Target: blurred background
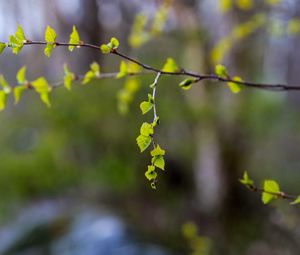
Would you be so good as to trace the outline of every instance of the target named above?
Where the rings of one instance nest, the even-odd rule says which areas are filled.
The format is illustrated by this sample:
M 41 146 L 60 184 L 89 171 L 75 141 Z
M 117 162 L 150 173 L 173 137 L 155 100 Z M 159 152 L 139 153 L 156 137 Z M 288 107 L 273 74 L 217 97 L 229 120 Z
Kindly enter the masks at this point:
M 238 181 L 245 170 L 259 184 L 265 179 L 276 179 L 281 185 L 282 190 L 299 195 L 300 165 L 300 94 L 296 92 L 275 92 L 244 88 L 239 94 L 233 94 L 226 85 L 207 81 L 197 84 L 189 92 L 179 89 L 180 77 L 161 77 L 158 86 L 157 103 L 161 124 L 157 130 L 156 140 L 166 151 L 166 171 L 160 172 L 157 191 L 152 190 L 144 174 L 150 159 L 148 153 L 140 154 L 135 141 L 142 121 L 150 121 L 151 116 L 141 116 L 139 105 L 146 97 L 155 74 L 136 78 L 96 80 L 86 86 L 75 84 L 71 92 L 62 87 L 51 94 L 52 107 L 48 110 L 35 93 L 27 92 L 16 107 L 9 101 L 7 109 L 0 114 L 0 254 L 37 255 L 76 255 L 121 254 L 125 255 L 212 254 L 281 255 L 300 254 L 300 226 L 299 207 L 291 207 L 287 201 L 279 201 L 266 206 L 262 204 L 260 195 L 247 190 Z M 83 41 L 100 45 L 114 36 L 120 40 L 120 51 L 160 69 L 168 57 L 174 58 L 178 65 L 197 73 L 213 73 L 215 64 L 226 64 L 230 73 L 251 81 L 299 85 L 300 57 L 300 2 L 295 0 L 187 0 L 160 1 L 148 0 L 64 0 L 42 1 L 0 0 L 0 41 L 7 41 L 9 36 L 15 33 L 18 24 L 22 25 L 28 39 L 42 40 L 46 26 L 50 24 L 57 32 L 59 41 L 67 41 L 75 24 Z M 91 49 L 80 49 L 71 53 L 65 48 L 56 47 L 50 60 L 43 55 L 43 46 L 27 47 L 17 56 L 7 49 L 0 57 L 0 71 L 12 85 L 16 83 L 15 75 L 23 65 L 27 65 L 29 81 L 44 75 L 51 83 L 62 80 L 64 62 L 77 74 L 84 74 L 93 60 L 101 64 L 101 73 L 119 71 L 120 58 L 112 55 L 103 55 Z

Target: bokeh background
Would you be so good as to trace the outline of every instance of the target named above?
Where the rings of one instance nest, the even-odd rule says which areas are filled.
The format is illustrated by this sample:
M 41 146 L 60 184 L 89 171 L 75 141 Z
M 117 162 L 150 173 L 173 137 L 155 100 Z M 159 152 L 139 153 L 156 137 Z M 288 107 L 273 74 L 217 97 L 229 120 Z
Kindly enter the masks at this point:
M 151 117 L 141 115 L 139 105 L 146 97 L 155 75 L 146 75 L 130 81 L 139 89 L 125 98 L 127 79 L 110 79 L 94 81 L 86 87 L 75 83 L 71 93 L 62 87 L 51 94 L 52 107 L 48 110 L 33 91 L 26 93 L 18 105 L 14 106 L 12 100 L 8 102 L 7 109 L 0 114 L 0 254 L 36 255 L 81 254 L 89 255 L 104 254 L 142 255 L 187 254 L 248 254 L 279 255 L 300 254 L 300 229 L 299 206 L 291 207 L 287 201 L 278 201 L 264 207 L 259 194 L 252 193 L 238 182 L 245 169 L 259 185 L 265 179 L 276 179 L 284 190 L 292 194 L 299 194 L 300 166 L 300 103 L 299 92 L 275 92 L 244 88 L 239 94 L 232 94 L 225 84 L 205 81 L 198 84 L 188 91 L 179 89 L 180 77 L 161 77 L 158 86 L 157 103 L 161 124 L 157 130 L 156 139 L 166 151 L 166 171 L 159 173 L 158 189 L 153 191 L 144 175 L 149 159 L 148 153 L 140 154 L 135 141 L 141 123 Z M 0 0 L 0 40 L 5 42 L 16 31 L 18 23 L 22 25 L 28 39 L 37 40 L 42 39 L 46 26 L 50 24 L 57 32 L 59 41 L 67 41 L 74 24 L 84 41 L 100 45 L 114 36 L 120 40 L 120 51 L 156 67 L 162 67 L 167 57 L 173 57 L 179 66 L 198 73 L 213 73 L 215 64 L 224 63 L 230 73 L 251 81 L 299 85 L 300 57 L 299 24 L 300 2 L 295 0 L 270 1 L 254 0 L 219 1 L 215 0 L 164 1 L 144 0 L 57 0 L 49 1 L 27 0 Z M 51 83 L 62 80 L 64 62 L 77 74 L 84 74 L 93 60 L 101 64 L 101 72 L 114 72 L 119 70 L 120 59 L 115 56 L 105 55 L 90 49 L 80 49 L 71 53 L 65 48 L 56 47 L 50 60 L 44 56 L 42 46 L 27 47 L 17 56 L 7 50 L 0 56 L 0 70 L 11 84 L 16 84 L 15 75 L 22 66 L 27 65 L 29 79 L 45 76 Z M 147 16 L 149 20 L 142 26 Z

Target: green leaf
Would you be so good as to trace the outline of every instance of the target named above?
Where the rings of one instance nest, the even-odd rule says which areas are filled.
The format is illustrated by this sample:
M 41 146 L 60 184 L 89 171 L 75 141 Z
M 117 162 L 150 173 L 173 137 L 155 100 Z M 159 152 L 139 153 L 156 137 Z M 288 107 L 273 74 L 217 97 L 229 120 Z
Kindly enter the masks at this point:
M 146 178 L 150 181 L 151 181 L 157 178 L 157 174 L 155 170 L 155 168 L 152 164 L 151 166 L 148 166 L 148 169 L 145 173 Z
M 0 83 L 3 88 L 5 88 L 10 87 L 3 75 L 0 75 Z
M 228 78 L 229 76 L 227 72 L 227 70 L 225 66 L 223 65 L 217 64 L 219 65 L 216 65 L 215 69 L 215 73 L 220 77 L 224 78 Z
M 103 54 L 107 54 L 111 52 L 111 48 L 105 44 L 102 44 L 100 47 L 101 50 Z
M 262 200 L 264 204 L 268 204 L 269 202 L 275 198 L 278 198 L 280 191 L 279 185 L 276 181 L 272 180 L 265 180 L 264 183 L 264 191 L 262 195 Z
M 95 75 L 93 71 L 89 71 L 85 74 L 82 84 L 86 84 L 90 82 L 94 77 L 95 79 Z
M 21 85 L 27 83 L 26 76 L 26 66 L 24 66 L 20 69 L 19 70 L 16 76 L 18 83 L 19 84 Z
M 71 90 L 72 86 L 72 82 L 75 78 L 75 74 L 73 73 L 69 70 L 67 65 L 65 63 L 64 68 L 64 74 L 65 72 L 64 81 L 64 86 L 69 90 Z
M 2 53 L 7 46 L 5 43 L 0 43 L 0 54 L 2 54 Z
M 155 157 L 153 156 L 161 156 L 165 155 L 165 150 L 161 149 L 159 145 L 158 145 L 150 152 L 151 156 Z
M 197 79 L 188 78 L 186 79 L 181 82 L 180 82 L 179 86 L 183 89 L 185 90 L 189 90 L 192 86 L 193 82 L 194 84 Z
M 232 93 L 236 94 L 240 92 L 241 90 L 241 85 L 233 82 L 229 82 L 227 83 Z M 235 81 L 239 82 L 243 82 L 243 81 L 240 77 L 236 76 L 232 79 Z
M 54 49 L 54 45 L 52 44 L 47 44 L 44 51 L 44 53 L 49 59 L 51 57 L 53 49 Z
M 55 43 L 56 41 L 57 35 L 54 29 L 49 26 L 47 26 L 45 33 L 45 41 L 48 43 Z
M 38 79 L 32 82 L 31 83 L 31 84 L 34 88 L 36 91 L 36 92 L 40 94 L 40 97 L 42 101 L 43 102 L 48 106 L 46 107 L 50 107 L 51 105 L 49 98 L 49 92 L 51 91 L 51 87 L 49 85 L 47 81 L 44 77 L 39 77 Z
M 146 114 L 148 112 L 153 108 L 154 104 L 150 102 L 144 101 L 140 104 L 140 108 L 142 112 L 142 114 Z
M 248 187 L 251 186 L 255 185 L 254 184 L 253 180 L 250 179 L 246 170 L 243 175 L 243 179 L 240 180 L 241 183 Z
M 0 111 L 4 110 L 6 106 L 7 96 L 7 94 L 2 90 L 0 90 Z
M 90 66 L 92 72 L 93 71 L 97 77 L 98 76 L 100 75 L 100 67 L 98 63 L 97 62 L 93 62 Z
M 13 102 L 16 104 L 20 101 L 21 97 L 23 94 L 23 93 L 26 89 L 26 85 L 22 85 L 20 86 L 14 87 L 14 91 L 13 89 L 15 101 Z
M 49 26 L 48 25 L 45 34 L 45 40 L 47 43 L 46 47 L 45 48 L 44 52 L 47 57 L 50 57 L 54 48 L 56 47 L 56 38 L 57 36 L 55 30 L 53 29 Z
M 300 196 L 299 196 L 290 204 L 293 205 L 300 204 Z
M 141 127 L 140 130 L 140 134 L 146 136 L 152 136 L 154 133 L 153 125 L 149 123 L 145 122 L 144 122 Z
M 110 42 L 106 44 L 102 44 L 100 47 L 100 48 L 102 52 L 102 53 L 107 54 L 113 51 L 114 50 L 116 50 L 119 46 L 119 41 L 114 37 L 113 36 L 110 40 Z
M 146 136 L 141 134 L 141 135 L 138 136 L 136 140 L 137 142 L 138 148 L 139 146 L 140 152 L 141 152 L 145 151 L 151 143 L 152 142 L 152 138 L 150 136 Z
M 160 169 L 165 170 L 165 161 L 163 156 L 161 155 L 157 155 L 159 156 L 154 156 L 151 161 L 153 165 Z
M 163 68 L 162 71 L 167 72 L 177 72 L 179 69 L 176 63 L 173 58 L 169 58 L 165 61 L 167 62 L 165 63 Z
M 73 26 L 73 30 L 70 36 L 70 39 L 69 44 L 80 44 L 80 37 L 77 31 L 75 26 Z M 75 46 L 69 46 L 69 50 L 72 51 L 74 50 Z
M 127 65 L 125 61 L 121 61 L 120 66 L 120 70 L 116 77 L 116 78 L 120 79 L 119 78 L 125 77 L 128 73 L 128 69 Z
M 22 49 L 24 44 L 24 42 L 19 40 L 18 38 L 12 35 L 9 38 L 9 43 L 8 43 L 10 47 L 11 47 L 14 54 L 18 54 Z
M 119 47 L 119 43 L 118 39 L 117 39 L 114 37 L 112 37 L 109 44 L 111 45 L 109 46 L 113 49 L 117 49 Z
M 40 94 L 40 95 L 42 102 L 44 102 L 49 109 L 51 106 L 50 100 L 49 97 L 49 93 L 44 93 Z
M 17 31 L 15 35 L 18 40 L 24 43 L 26 40 L 26 39 L 23 29 L 21 25 L 18 25 L 18 27 Z
M 85 74 L 82 84 L 86 84 L 88 83 L 93 79 L 97 77 L 100 77 L 100 67 L 98 63 L 94 62 L 90 65 L 90 70 Z

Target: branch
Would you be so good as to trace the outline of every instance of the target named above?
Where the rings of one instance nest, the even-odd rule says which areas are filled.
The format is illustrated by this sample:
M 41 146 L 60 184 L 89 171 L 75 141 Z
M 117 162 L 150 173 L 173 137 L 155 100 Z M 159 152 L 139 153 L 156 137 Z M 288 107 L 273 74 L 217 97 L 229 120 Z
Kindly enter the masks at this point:
M 184 76 L 196 78 L 195 83 L 206 80 L 217 81 L 224 83 L 228 83 L 229 82 L 244 86 L 246 87 L 266 90 L 277 91 L 300 91 L 300 86 L 292 86 L 285 84 L 279 84 L 259 83 L 247 81 L 237 81 L 228 77 L 229 78 L 225 78 L 214 74 L 203 74 L 195 73 L 182 69 L 176 72 L 168 72 L 143 63 L 138 60 L 126 55 L 126 54 L 120 52 L 116 49 L 112 49 L 110 53 L 118 56 L 122 58 L 138 65 L 148 71 L 156 73 L 160 73 L 161 75 L 165 75 Z M 96 50 L 100 51 L 100 46 L 82 42 L 77 44 L 66 43 L 62 42 L 56 42 L 52 45 L 64 47 L 74 46 L 78 48 L 82 47 Z M 24 46 L 39 45 L 47 45 L 47 42 L 43 41 L 35 41 L 27 40 L 24 42 Z M 9 45 L 8 43 L 8 47 L 12 47 Z

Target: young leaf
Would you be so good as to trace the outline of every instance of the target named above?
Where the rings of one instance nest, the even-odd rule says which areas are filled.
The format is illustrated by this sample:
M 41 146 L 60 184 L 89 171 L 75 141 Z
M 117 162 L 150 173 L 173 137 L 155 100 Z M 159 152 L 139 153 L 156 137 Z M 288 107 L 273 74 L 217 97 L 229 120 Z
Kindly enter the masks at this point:
M 71 90 L 72 85 L 72 81 L 76 78 L 75 77 L 74 73 L 73 73 L 69 70 L 67 65 L 65 63 L 64 68 L 64 74 L 65 72 L 64 81 L 64 86 L 69 90 Z
M 6 104 L 7 94 L 2 90 L 0 90 L 0 111 L 4 110 L 6 106 Z
M 153 107 L 154 106 L 153 103 L 145 101 L 144 101 L 140 104 L 140 108 L 142 112 L 142 114 L 145 114 L 150 111 Z
M 119 78 L 125 77 L 128 73 L 128 69 L 127 65 L 125 61 L 121 61 L 120 66 L 120 70 L 116 77 L 116 78 L 120 79 Z
M 236 94 L 240 92 L 241 90 L 241 85 L 237 83 L 231 82 L 229 82 L 227 83 L 232 93 Z M 235 81 L 239 82 L 243 82 L 243 81 L 240 77 L 236 76 L 232 79 Z
M 95 76 L 94 72 L 90 70 L 90 71 L 87 72 L 84 77 L 82 84 L 84 84 L 84 85 L 88 83 L 94 78 L 95 78 Z
M 0 43 L 0 54 L 2 54 L 2 53 L 7 46 L 5 43 Z
M 82 84 L 86 84 L 88 83 L 93 79 L 97 77 L 100 77 L 100 67 L 98 63 L 94 62 L 90 65 L 90 70 L 85 74 Z
M 186 79 L 181 82 L 180 82 L 179 86 L 183 89 L 185 90 L 189 90 L 192 86 L 193 83 L 195 83 L 196 79 L 190 78 L 188 78 Z
M 54 49 L 54 45 L 52 44 L 47 44 L 44 51 L 44 53 L 49 59 L 51 57 L 53 49 Z
M 23 29 L 21 25 L 18 25 L 18 27 L 17 31 L 15 35 L 18 40 L 24 43 L 26 40 L 26 39 Z
M 0 75 L 0 83 L 3 88 L 10 87 L 3 75 Z
M 229 76 L 227 72 L 227 70 L 225 66 L 223 65 L 217 64 L 219 65 L 216 65 L 215 69 L 215 73 L 219 76 L 223 78 L 228 78 Z
M 57 46 L 55 44 L 57 35 L 56 34 L 55 30 L 53 29 L 49 26 L 48 25 L 45 34 L 45 40 L 47 43 L 46 47 L 45 48 L 44 52 L 47 57 L 50 57 L 52 53 L 53 49 Z
M 243 175 L 243 179 L 240 180 L 241 183 L 248 187 L 251 186 L 253 186 L 254 183 L 253 180 L 250 179 L 246 170 Z
M 111 51 L 110 47 L 105 44 L 102 44 L 100 47 L 101 50 L 103 54 L 107 54 L 111 52 Z
M 154 156 L 151 161 L 153 165 L 162 170 L 165 170 L 165 161 L 163 156 L 161 155 L 156 155 L 158 156 Z
M 154 133 L 153 125 L 149 123 L 145 122 L 144 122 L 141 127 L 140 130 L 140 134 L 146 136 L 152 136 Z
M 151 156 L 155 157 L 153 156 L 161 156 L 165 155 L 165 150 L 161 149 L 159 145 L 158 145 L 150 152 Z
M 98 63 L 94 62 L 90 65 L 91 70 L 94 72 L 96 76 L 100 76 L 100 67 Z
M 141 153 L 146 150 L 151 143 L 152 139 L 150 136 L 146 136 L 141 134 L 141 135 L 138 136 L 136 140 Z
M 26 66 L 24 66 L 20 69 L 19 70 L 16 76 L 19 86 L 20 85 L 27 83 L 26 76 Z
M 41 77 L 36 80 L 32 82 L 31 83 L 31 84 L 34 88 L 40 95 L 41 100 L 48 106 L 46 107 L 50 107 L 51 105 L 49 98 L 49 93 L 51 90 L 51 89 L 47 81 L 44 77 Z
M 293 205 L 300 204 L 300 196 L 299 196 L 290 204 Z
M 175 72 L 179 70 L 179 69 L 176 63 L 173 58 L 169 58 L 165 61 L 167 62 L 165 63 L 163 68 L 162 71 L 167 72 Z
M 47 26 L 45 33 L 45 41 L 48 43 L 55 43 L 57 36 L 57 35 L 54 29 L 49 26 Z
M 114 37 L 112 37 L 110 41 L 110 45 L 112 49 L 117 49 L 119 47 L 119 43 L 118 39 L 117 39 Z
M 148 166 L 148 169 L 145 173 L 146 178 L 150 181 L 151 181 L 157 178 L 157 174 L 155 170 L 155 167 L 153 165 L 149 165 L 151 166 Z
M 69 44 L 80 44 L 80 37 L 77 31 L 75 26 L 73 26 L 73 30 L 70 36 Z M 72 51 L 74 50 L 75 46 L 69 46 L 69 50 Z
M 262 195 L 262 200 L 264 204 L 268 204 L 269 202 L 275 198 L 278 198 L 278 196 L 280 192 L 279 184 L 276 181 L 272 180 L 265 180 L 264 183 L 264 191 Z
M 102 44 L 100 47 L 100 48 L 102 52 L 102 53 L 107 54 L 113 51 L 114 50 L 116 50 L 119 46 L 119 41 L 114 37 L 113 36 L 110 40 L 110 42 L 106 44 Z
M 13 89 L 15 101 L 14 102 L 15 105 L 19 102 L 23 93 L 26 89 L 26 85 L 20 85 L 22 86 L 18 86 L 14 87 L 14 91 Z

